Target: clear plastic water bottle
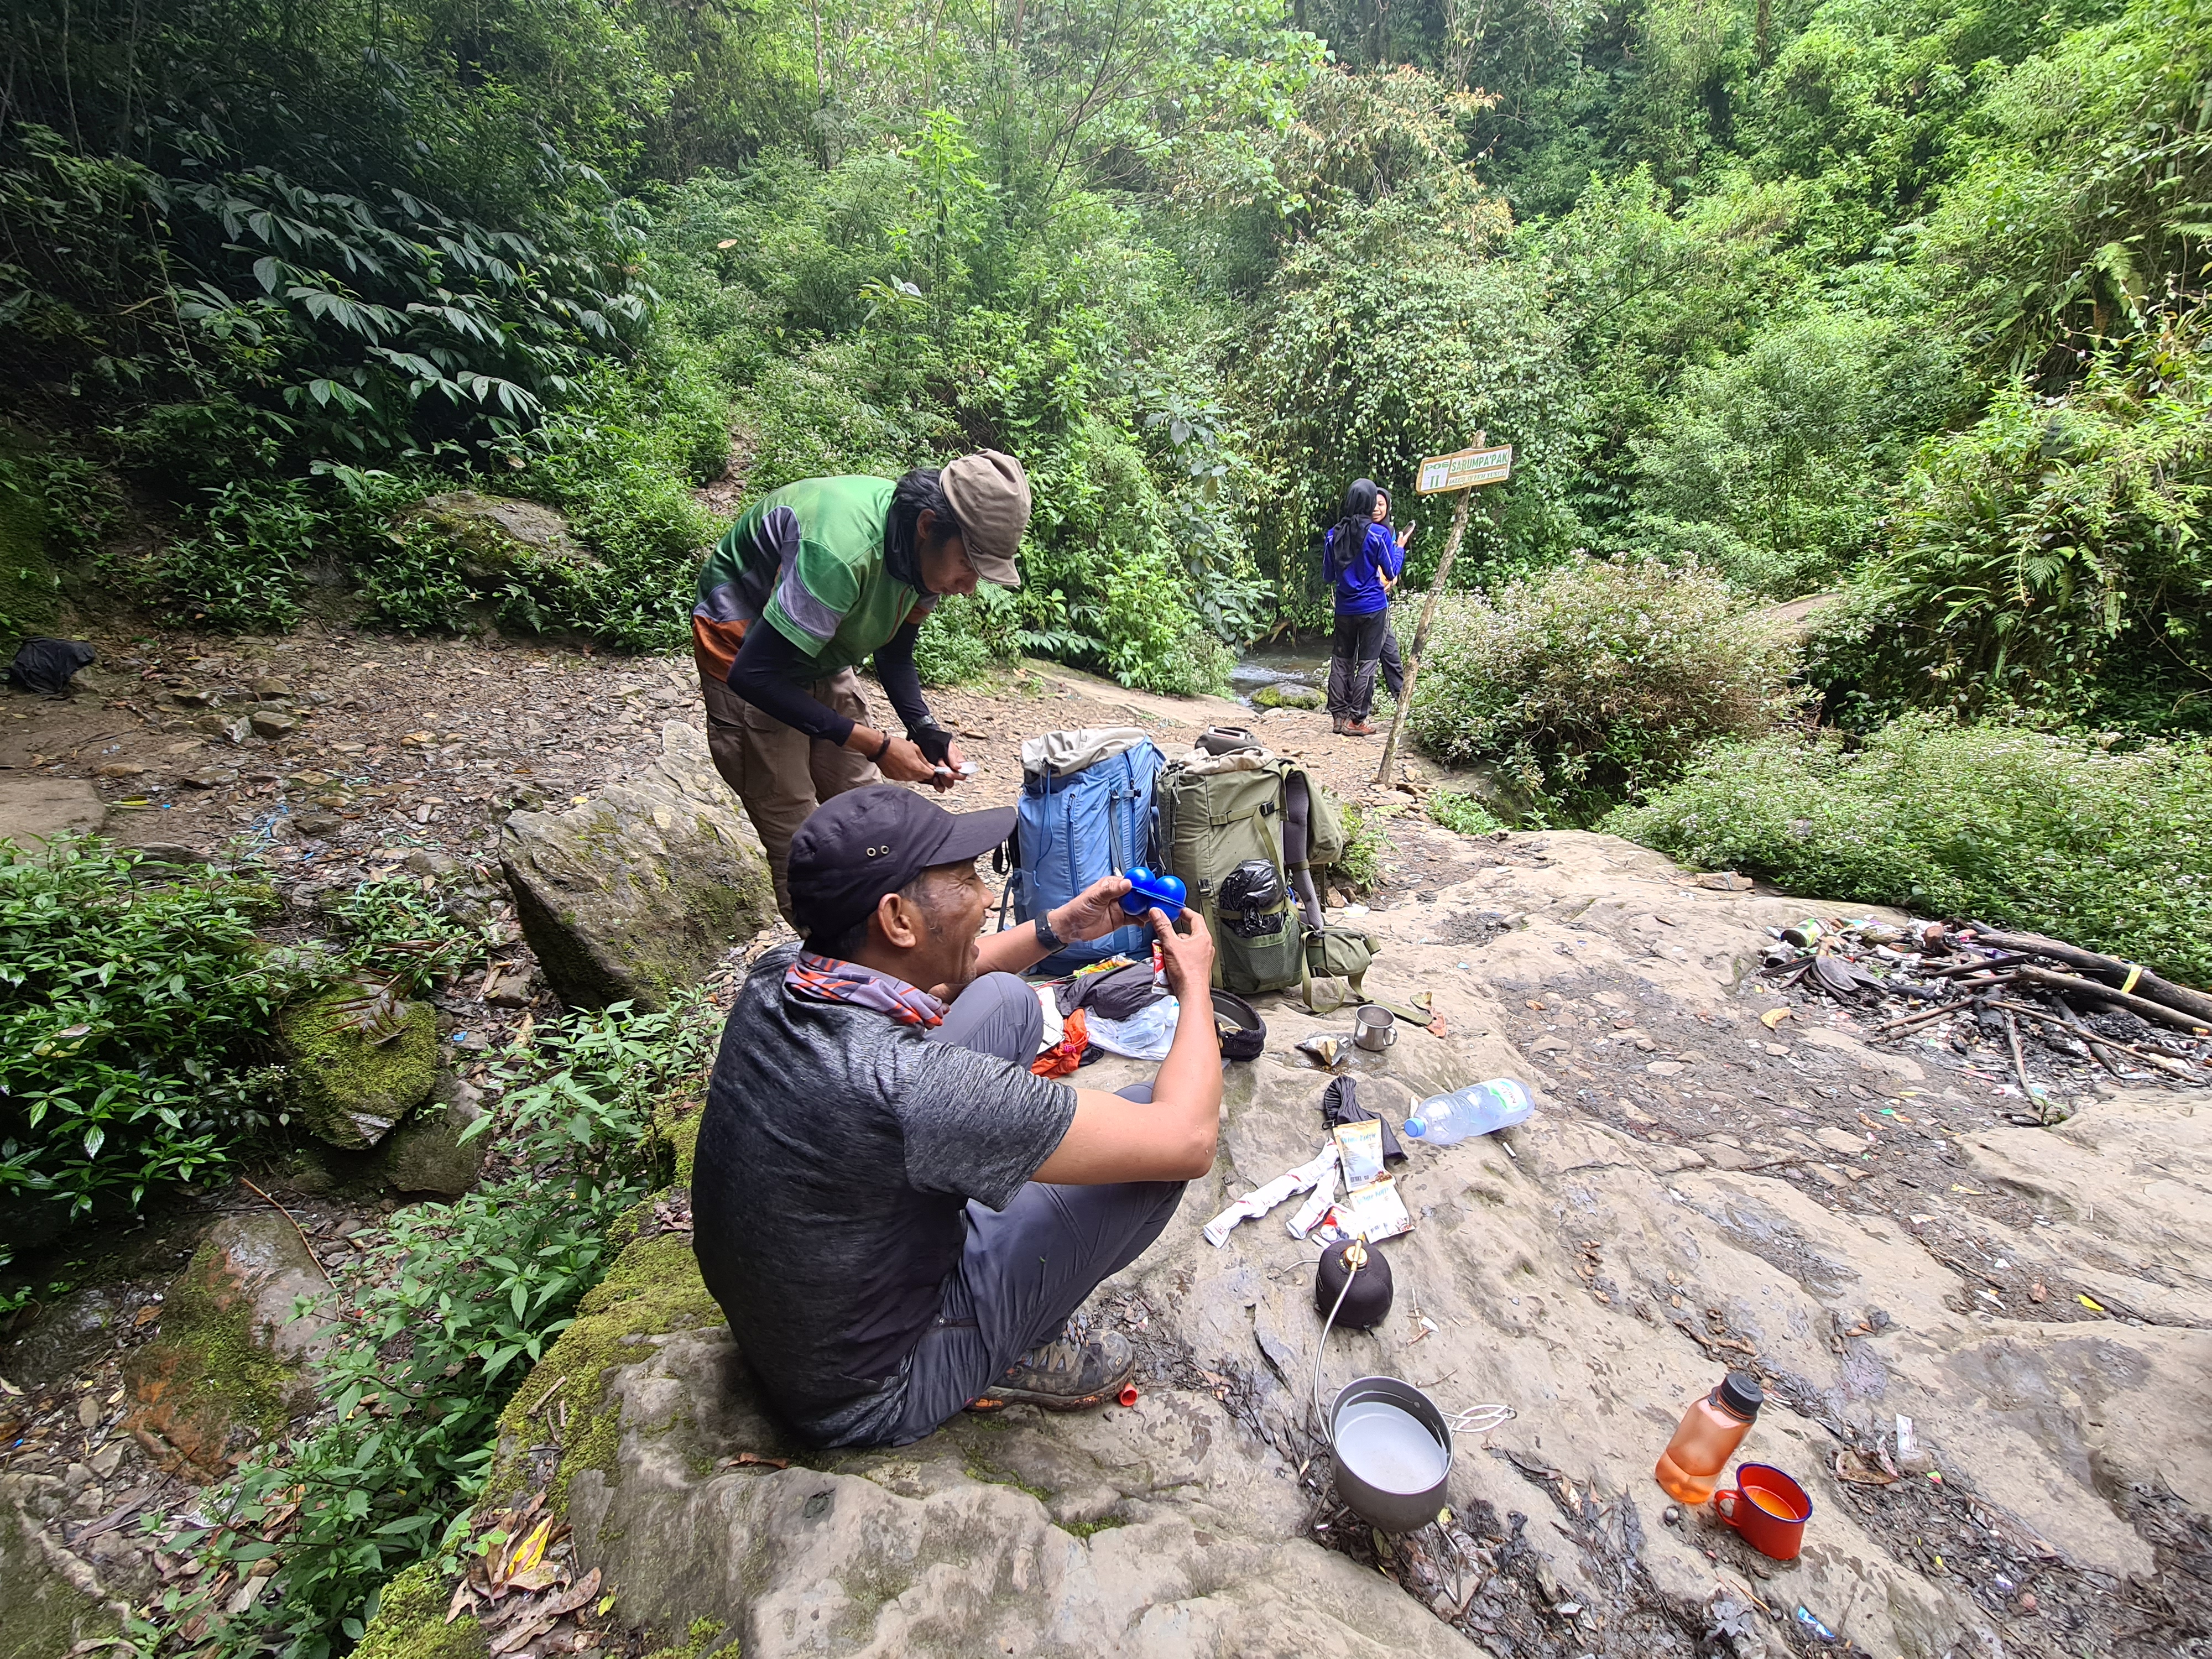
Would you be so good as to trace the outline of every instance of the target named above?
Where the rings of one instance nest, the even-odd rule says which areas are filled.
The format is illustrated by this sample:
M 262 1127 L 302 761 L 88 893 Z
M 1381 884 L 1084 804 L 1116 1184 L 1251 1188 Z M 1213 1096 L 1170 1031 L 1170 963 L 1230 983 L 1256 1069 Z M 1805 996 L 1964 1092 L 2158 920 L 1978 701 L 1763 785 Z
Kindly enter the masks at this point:
M 1516 1079 L 1503 1078 L 1476 1083 L 1422 1102 L 1402 1126 L 1407 1137 L 1433 1146 L 1449 1146 L 1466 1139 L 1521 1123 L 1530 1116 L 1535 1104 L 1528 1089 Z

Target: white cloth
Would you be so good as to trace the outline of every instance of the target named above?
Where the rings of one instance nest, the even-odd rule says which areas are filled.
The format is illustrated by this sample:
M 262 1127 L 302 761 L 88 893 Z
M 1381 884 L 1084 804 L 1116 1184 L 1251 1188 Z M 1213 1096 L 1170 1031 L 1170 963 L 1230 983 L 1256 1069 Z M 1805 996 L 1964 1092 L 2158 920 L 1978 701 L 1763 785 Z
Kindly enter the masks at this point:
M 1086 728 L 1052 732 L 1024 740 L 1019 752 L 1024 774 L 1048 774 L 1054 777 L 1064 777 L 1132 748 L 1147 739 L 1147 734 L 1139 727 Z

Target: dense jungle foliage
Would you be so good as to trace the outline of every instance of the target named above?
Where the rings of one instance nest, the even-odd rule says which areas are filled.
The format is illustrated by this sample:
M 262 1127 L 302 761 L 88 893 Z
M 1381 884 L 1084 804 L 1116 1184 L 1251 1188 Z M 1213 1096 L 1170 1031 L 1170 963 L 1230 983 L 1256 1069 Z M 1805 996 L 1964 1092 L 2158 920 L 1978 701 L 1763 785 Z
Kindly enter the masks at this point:
M 1828 714 L 1863 730 L 1913 706 L 2185 731 L 2205 723 L 2202 240 L 2212 214 L 2205 101 L 2212 11 L 2202 0 L 2062 0 L 2042 9 L 1972 0 L 1650 0 L 1493 7 L 1221 0 L 910 8 L 881 0 L 23 0 L 0 43 L 0 368 L 22 392 L 0 476 L 45 510 L 49 555 L 82 556 L 175 620 L 236 630 L 289 626 L 335 562 L 377 625 L 424 632 L 499 623 L 662 647 L 679 641 L 690 561 L 715 526 L 686 488 L 730 466 L 749 491 L 823 470 L 894 470 L 989 443 L 1022 454 L 1038 487 L 1025 589 L 948 607 L 929 638 L 932 673 L 953 678 L 1027 650 L 1164 690 L 1217 684 L 1234 647 L 1324 618 L 1315 545 L 1343 484 L 1362 472 L 1407 491 L 1417 458 L 1486 434 L 1516 447 L 1516 475 L 1475 514 L 1460 580 L 1482 589 L 1594 554 L 1699 562 L 1752 599 L 1839 590 L 1808 661 Z M 602 563 L 484 577 L 394 511 L 466 476 L 570 513 Z M 42 569 L 15 550 L 9 628 L 34 626 Z M 1440 509 L 1413 543 L 1416 586 L 1442 550 Z

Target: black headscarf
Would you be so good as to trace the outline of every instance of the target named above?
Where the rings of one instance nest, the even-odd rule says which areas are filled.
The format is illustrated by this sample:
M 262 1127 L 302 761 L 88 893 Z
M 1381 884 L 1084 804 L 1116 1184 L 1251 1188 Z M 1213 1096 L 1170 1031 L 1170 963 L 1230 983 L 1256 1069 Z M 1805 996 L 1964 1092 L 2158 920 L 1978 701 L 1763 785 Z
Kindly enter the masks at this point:
M 1335 527 L 1334 548 L 1328 558 L 1328 575 L 1332 581 L 1349 567 L 1363 544 L 1366 532 L 1371 522 L 1379 489 L 1372 480 L 1363 477 L 1348 488 L 1343 501 L 1343 517 Z

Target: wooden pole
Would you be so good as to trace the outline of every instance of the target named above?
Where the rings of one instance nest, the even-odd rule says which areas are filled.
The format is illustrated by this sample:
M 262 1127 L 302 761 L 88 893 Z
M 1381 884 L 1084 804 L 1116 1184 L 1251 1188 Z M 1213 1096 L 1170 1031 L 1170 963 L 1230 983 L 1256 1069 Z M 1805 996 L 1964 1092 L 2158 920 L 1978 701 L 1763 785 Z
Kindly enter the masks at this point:
M 1416 678 L 1440 599 L 1462 540 L 1474 489 L 1461 489 L 1444 551 L 1431 581 L 1411 649 L 1406 653 L 1402 694 L 1396 705 L 1376 782 L 1387 787 L 1393 784 L 1401 734 L 1414 694 Z

